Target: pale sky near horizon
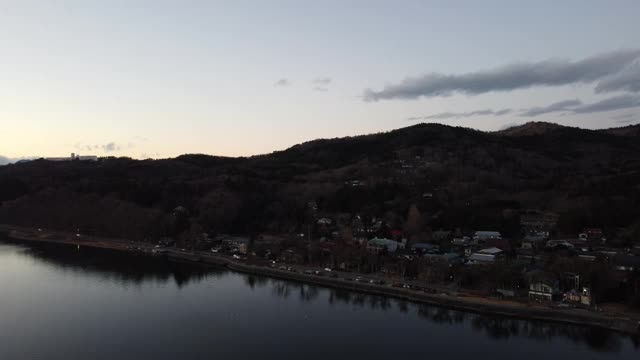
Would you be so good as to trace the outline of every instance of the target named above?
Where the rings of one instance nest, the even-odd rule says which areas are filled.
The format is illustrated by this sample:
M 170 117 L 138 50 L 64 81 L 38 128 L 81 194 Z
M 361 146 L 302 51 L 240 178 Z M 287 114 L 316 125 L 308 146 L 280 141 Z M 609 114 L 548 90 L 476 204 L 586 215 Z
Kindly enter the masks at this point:
M 170 157 L 189 152 L 233 156 L 267 153 L 317 138 L 349 136 L 401 128 L 423 121 L 490 130 L 534 120 L 588 128 L 623 126 L 640 122 L 640 0 L 492 1 L 348 1 L 158 1 L 17 1 L 0 1 L 0 155 L 11 158 L 30 156 L 65 156 L 71 153 L 140 157 Z

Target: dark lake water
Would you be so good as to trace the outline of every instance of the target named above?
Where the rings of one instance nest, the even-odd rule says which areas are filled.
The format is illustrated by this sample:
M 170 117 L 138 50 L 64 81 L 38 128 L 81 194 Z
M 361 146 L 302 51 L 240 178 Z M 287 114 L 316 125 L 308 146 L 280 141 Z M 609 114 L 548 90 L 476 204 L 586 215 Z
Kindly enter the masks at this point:
M 54 245 L 27 246 L 0 240 L 0 359 L 339 359 L 406 359 L 410 358 L 483 359 L 538 359 L 553 358 L 576 359 L 615 358 L 640 359 L 640 345 L 638 340 L 611 332 L 589 328 L 477 315 L 350 292 L 240 274 L 219 269 L 206 269 L 149 258 L 102 250 Z

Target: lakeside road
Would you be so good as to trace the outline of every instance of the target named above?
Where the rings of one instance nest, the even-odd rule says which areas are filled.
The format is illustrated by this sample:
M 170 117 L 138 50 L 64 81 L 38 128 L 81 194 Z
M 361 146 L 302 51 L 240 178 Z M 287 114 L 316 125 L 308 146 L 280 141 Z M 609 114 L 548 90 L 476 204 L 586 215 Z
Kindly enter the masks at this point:
M 636 314 L 627 314 L 587 311 L 589 310 L 567 308 L 559 309 L 536 304 L 524 304 L 518 302 L 458 294 L 453 295 L 445 292 L 426 292 L 421 289 L 410 289 L 382 284 L 356 281 L 350 278 L 321 276 L 304 272 L 313 268 L 296 266 L 292 271 L 273 267 L 248 264 L 242 260 L 223 255 L 174 249 L 166 249 L 166 255 L 169 260 L 211 265 L 223 266 L 233 271 L 294 281 L 396 298 L 404 300 L 471 312 L 502 316 L 599 327 L 632 335 L 640 335 L 640 317 Z M 147 243 L 134 242 L 121 239 L 112 239 L 38 229 L 34 229 L 0 224 L 0 232 L 6 233 L 10 239 L 28 242 L 56 243 L 77 246 L 82 246 L 148 254 L 152 253 L 154 246 Z M 367 277 L 363 274 L 350 274 L 350 276 L 358 276 Z

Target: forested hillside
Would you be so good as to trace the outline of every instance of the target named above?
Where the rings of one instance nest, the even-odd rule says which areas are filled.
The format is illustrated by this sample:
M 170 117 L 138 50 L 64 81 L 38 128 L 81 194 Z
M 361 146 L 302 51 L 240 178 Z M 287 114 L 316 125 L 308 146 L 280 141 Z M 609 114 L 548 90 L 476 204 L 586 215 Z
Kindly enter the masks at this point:
M 0 223 L 83 231 L 102 235 L 154 240 L 163 237 L 188 237 L 196 233 L 283 234 L 304 232 L 320 217 L 329 217 L 348 229 L 357 215 L 364 219 L 383 219 L 389 228 L 406 228 L 411 208 L 420 215 L 414 231 L 423 235 L 437 229 L 459 229 L 464 232 L 480 229 L 496 229 L 513 238 L 519 237 L 519 213 L 527 208 L 553 212 L 559 215 L 556 231 L 560 234 L 575 234 L 585 227 L 599 227 L 621 244 L 633 241 L 640 230 L 640 137 L 637 126 L 595 131 L 541 123 L 531 123 L 522 126 L 492 133 L 434 124 L 422 124 L 389 132 L 363 136 L 312 141 L 270 154 L 244 158 L 230 158 L 201 155 L 187 155 L 161 160 L 134 160 L 126 158 L 103 158 L 96 162 L 81 161 L 55 162 L 39 160 L 0 167 Z

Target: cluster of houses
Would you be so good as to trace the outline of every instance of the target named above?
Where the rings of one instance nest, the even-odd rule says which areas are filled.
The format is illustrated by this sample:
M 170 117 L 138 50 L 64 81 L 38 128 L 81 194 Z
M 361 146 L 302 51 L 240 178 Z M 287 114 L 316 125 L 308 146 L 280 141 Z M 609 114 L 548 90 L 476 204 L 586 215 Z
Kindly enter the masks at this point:
M 306 240 L 307 247 L 314 243 L 321 249 L 323 254 L 332 254 L 337 243 L 359 248 L 373 255 L 381 255 L 411 260 L 419 259 L 428 272 L 430 264 L 448 264 L 451 269 L 470 269 L 498 263 L 508 258 L 523 268 L 520 278 L 525 278 L 525 285 L 516 286 L 512 284 L 500 285 L 495 291 L 505 297 L 528 297 L 531 301 L 542 302 L 559 301 L 585 307 L 593 306 L 593 296 L 587 282 L 581 282 L 578 275 L 568 273 L 561 277 L 544 271 L 546 259 L 550 256 L 569 256 L 586 261 L 592 261 L 604 255 L 614 269 L 624 276 L 640 268 L 640 245 L 629 251 L 607 248 L 603 230 L 596 228 L 585 229 L 573 239 L 553 239 L 550 235 L 557 219 L 557 215 L 529 210 L 522 215 L 521 224 L 524 235 L 517 243 L 503 237 L 499 231 L 476 231 L 466 236 L 449 231 L 433 231 L 430 235 L 430 242 L 409 242 L 404 231 L 386 228 L 381 219 L 370 219 L 366 222 L 358 215 L 350 219 L 349 238 L 343 237 L 341 230 L 346 219 L 323 216 L 315 216 L 316 233 L 309 232 L 295 236 Z M 227 237 L 213 239 L 218 247 L 212 249 L 247 255 L 250 250 L 248 238 Z M 303 263 L 308 260 L 304 246 L 281 247 L 277 260 L 289 263 Z M 308 202 L 309 211 L 317 213 L 318 203 Z M 265 240 L 261 238 L 255 240 L 262 244 Z M 392 270 L 395 263 L 391 261 L 389 266 Z M 292 243 L 300 243 L 298 239 Z
M 477 231 L 469 236 L 454 237 L 451 232 L 441 231 L 433 232 L 432 237 L 438 240 L 442 237 L 449 238 L 450 245 L 445 249 L 440 249 L 442 242 L 409 244 L 406 238 L 402 237 L 402 232 L 396 234 L 392 231 L 392 238 L 387 238 L 375 236 L 368 239 L 362 236 L 357 243 L 366 247 L 367 251 L 374 254 L 387 254 L 392 256 L 417 257 L 430 261 L 445 263 L 450 265 L 479 266 L 495 263 L 509 257 L 529 266 L 525 276 L 528 288 L 519 290 L 503 288 L 497 290 L 504 296 L 528 295 L 529 300 L 543 302 L 560 301 L 578 306 L 591 306 L 593 302 L 590 287 L 582 286 L 578 280 L 568 282 L 542 270 L 546 256 L 556 253 L 562 254 L 570 252 L 567 256 L 577 256 L 580 260 L 591 261 L 602 255 L 606 256 L 617 271 L 629 272 L 640 268 L 640 246 L 635 250 L 638 254 L 626 252 L 620 249 L 610 249 L 605 247 L 606 243 L 602 230 L 597 228 L 584 229 L 577 237 L 570 239 L 550 239 L 550 231 L 558 218 L 552 214 L 531 212 L 524 216 L 523 228 L 527 231 L 517 248 L 509 239 L 504 239 L 499 231 Z M 332 223 L 325 218 L 317 221 L 327 226 Z
M 398 254 L 402 255 L 413 254 L 428 257 L 438 257 L 446 258 L 448 263 L 464 263 L 470 265 L 492 263 L 505 257 L 505 250 L 509 250 L 508 241 L 503 241 L 500 233 L 495 231 L 476 231 L 472 238 L 468 237 L 452 238 L 449 251 L 441 253 L 440 246 L 430 243 L 415 243 L 409 246 L 405 237 L 398 240 L 375 237 L 369 240 L 361 239 L 360 243 L 364 244 L 366 241 L 366 248 L 369 252 L 378 254 L 384 252 L 391 254 Z M 449 231 L 443 236 L 450 236 Z M 434 234 L 434 236 L 442 235 L 444 234 Z

